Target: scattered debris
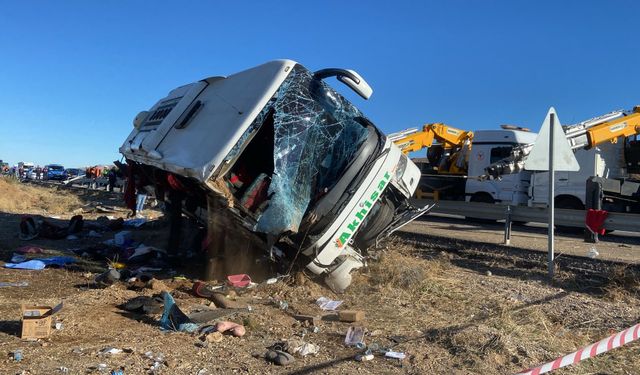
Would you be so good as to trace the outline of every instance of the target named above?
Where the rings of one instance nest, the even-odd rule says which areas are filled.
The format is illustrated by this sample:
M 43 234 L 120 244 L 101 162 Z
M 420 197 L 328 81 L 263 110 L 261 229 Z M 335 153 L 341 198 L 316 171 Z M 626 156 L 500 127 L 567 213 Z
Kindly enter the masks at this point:
M 299 321 L 305 322 L 309 322 L 311 324 L 315 326 L 318 326 L 320 322 L 321 318 L 319 316 L 307 315 L 306 315 L 299 314 L 291 316 L 295 319 Z
M 113 355 L 122 353 L 123 351 L 124 350 L 113 347 L 108 347 L 100 351 L 100 354 L 103 355 Z
M 210 298 L 223 287 L 222 285 L 218 286 L 212 286 L 207 284 L 200 281 L 198 281 L 193 284 L 192 291 L 196 296 L 203 298 Z
M 395 343 L 403 343 L 407 341 L 409 339 L 405 336 L 401 335 L 399 335 L 388 336 L 389 340 L 390 340 Z
M 114 206 L 104 205 L 100 202 L 96 202 L 91 204 L 95 207 L 88 212 L 90 212 L 94 209 L 96 212 L 107 213 L 125 212 L 126 210 L 119 207 Z
M 21 218 L 19 238 L 26 241 L 39 237 L 58 240 L 80 232 L 84 225 L 84 221 L 81 215 L 75 215 L 70 220 L 67 227 L 63 227 L 46 220 L 40 219 L 36 221 L 32 216 L 25 216 Z
M 249 275 L 245 274 L 239 274 L 235 275 L 231 275 L 227 276 L 227 280 L 229 285 L 234 287 L 243 288 L 249 286 L 251 283 L 251 279 Z
M 234 301 L 228 298 L 222 293 L 212 293 L 212 295 L 210 298 L 215 304 L 218 308 L 233 309 L 246 309 L 247 305 L 238 301 Z
M 119 230 L 123 227 L 124 219 L 120 218 L 116 218 L 112 216 L 98 216 L 95 222 L 87 223 L 86 227 L 102 231 L 114 231 Z
M 274 363 L 280 366 L 286 366 L 294 362 L 295 358 L 290 354 L 284 351 L 280 350 L 270 350 L 266 353 L 265 358 L 266 360 Z
M 144 225 L 147 221 L 147 219 L 145 218 L 133 218 L 131 219 L 125 220 L 123 223 L 124 226 L 138 228 Z
M 158 353 L 156 356 L 152 351 L 144 352 L 144 356 L 153 361 L 154 361 L 152 365 L 149 368 L 149 373 L 155 374 L 166 362 L 165 363 L 165 358 L 163 353 Z
M 23 359 L 23 354 L 22 350 L 18 349 L 13 352 L 13 357 L 14 361 L 19 362 Z
M 92 366 L 91 369 L 94 369 L 100 371 L 100 372 L 105 371 L 108 369 L 108 365 L 103 363 L 101 363 L 95 366 Z
M 240 337 L 245 335 L 246 331 L 245 327 L 239 324 L 233 322 L 227 321 L 224 321 L 216 323 L 215 328 L 217 331 L 223 333 L 228 332 L 232 334 L 233 336 Z
M 25 287 L 29 285 L 29 283 L 25 281 L 21 281 L 19 282 L 0 282 L 0 287 Z
M 406 357 L 406 354 L 401 352 L 388 351 L 385 353 L 385 357 L 402 360 Z
M 44 252 L 42 248 L 34 246 L 26 245 L 16 249 L 16 252 L 24 254 L 37 254 L 42 253 Z
M 19 263 L 6 263 L 4 268 L 18 269 L 37 270 L 41 270 L 48 266 L 52 266 L 61 267 L 67 264 L 74 263 L 76 262 L 75 258 L 62 256 L 55 257 L 47 258 L 42 258 L 34 259 Z
M 5 263 L 4 267 L 7 268 L 16 269 L 37 270 L 41 270 L 45 268 L 46 266 L 44 262 L 37 260 L 29 260 L 31 261 L 26 261 L 19 263 Z
M 164 299 L 164 307 L 163 314 L 160 320 L 160 325 L 164 330 L 168 330 L 186 332 L 192 333 L 198 329 L 198 325 L 190 321 L 190 319 L 177 306 L 172 296 L 168 292 L 164 291 L 162 294 Z
M 121 276 L 121 274 L 118 270 L 114 269 L 109 269 L 95 278 L 95 282 L 98 284 L 105 286 L 113 285 L 116 281 L 120 280 Z
M 273 300 L 273 302 L 279 309 L 283 310 L 287 310 L 289 307 L 289 306 L 288 302 L 284 300 L 276 299 L 277 300 Z
M 101 238 L 102 236 L 103 235 L 99 233 L 94 230 L 92 230 L 85 236 L 95 238 Z
M 201 309 L 193 312 L 188 315 L 189 318 L 192 322 L 201 324 L 209 322 L 214 320 L 219 319 L 234 313 L 239 310 L 231 309 L 221 309 L 215 308 L 215 304 L 213 308 Z
M 127 311 L 129 311 L 147 314 L 157 314 L 163 311 L 163 301 L 162 297 L 158 296 L 151 297 L 145 296 L 138 296 L 131 299 L 125 303 L 119 306 L 121 308 Z
M 316 354 L 319 352 L 320 348 L 319 346 L 311 343 L 306 343 L 306 342 L 301 345 L 294 348 L 293 349 L 293 353 L 299 355 L 303 357 L 308 355 L 311 354 Z
M 39 226 L 34 219 L 30 216 L 23 216 L 21 219 L 20 226 L 19 239 L 24 241 L 28 241 L 38 237 L 39 233 Z
M 132 241 L 131 232 L 129 231 L 123 231 L 116 233 L 114 237 L 114 241 L 115 245 L 119 246 L 123 246 L 127 243 L 131 243 Z
M 365 328 L 361 327 L 351 326 L 348 330 L 345 337 L 345 345 L 350 346 L 356 346 L 364 344 L 364 337 L 366 332 Z
M 372 354 L 359 354 L 355 356 L 355 360 L 360 362 L 373 360 L 374 359 L 374 355 Z
M 332 300 L 331 300 L 325 297 L 321 297 L 316 300 L 316 304 L 323 310 L 328 311 L 333 311 L 337 309 L 343 302 L 344 301 Z
M 12 263 L 21 263 L 27 261 L 27 257 L 21 254 L 16 254 L 14 253 L 10 261 Z
M 599 256 L 599 252 L 597 250 L 595 246 L 592 246 L 588 252 L 587 255 L 589 258 L 594 259 L 598 256 Z

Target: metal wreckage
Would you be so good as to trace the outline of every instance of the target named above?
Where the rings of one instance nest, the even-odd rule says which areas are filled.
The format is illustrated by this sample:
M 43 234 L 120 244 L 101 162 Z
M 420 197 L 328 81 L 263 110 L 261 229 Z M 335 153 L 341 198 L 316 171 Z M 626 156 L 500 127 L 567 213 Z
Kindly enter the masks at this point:
M 158 198 L 171 204 L 172 192 L 180 190 L 185 201 L 183 212 L 209 225 L 208 236 L 212 245 L 208 255 L 208 269 L 217 268 L 216 258 L 224 257 L 229 264 L 244 246 L 255 248 L 284 270 L 294 262 L 301 262 L 315 274 L 324 276 L 327 284 L 335 291 L 343 291 L 351 282 L 351 271 L 364 265 L 367 249 L 402 226 L 428 211 L 430 207 L 413 207 L 409 200 L 419 183 L 420 171 L 362 112 L 325 82 L 324 78 L 335 77 L 366 100 L 373 91 L 363 78 L 352 70 L 326 69 L 313 73 L 292 60 L 277 60 L 225 77 L 211 77 L 174 89 L 149 110 L 141 112 L 134 120 L 134 129 L 119 149 L 131 167 L 137 187 L 155 191 Z

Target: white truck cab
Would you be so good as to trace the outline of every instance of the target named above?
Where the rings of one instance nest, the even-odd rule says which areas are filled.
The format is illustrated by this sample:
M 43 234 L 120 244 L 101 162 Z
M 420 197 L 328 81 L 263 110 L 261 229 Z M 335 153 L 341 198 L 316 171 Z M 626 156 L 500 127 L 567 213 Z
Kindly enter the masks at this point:
M 420 179 L 420 170 L 352 104 L 322 80 L 334 75 L 366 100 L 373 92 L 363 78 L 351 70 L 327 69 L 313 73 L 292 60 L 277 60 L 225 77 L 213 77 L 176 88 L 149 109 L 136 116 L 133 130 L 119 149 L 148 186 L 158 189 L 184 189 L 191 200 L 191 213 L 205 212 L 210 199 L 226 200 L 229 212 L 253 236 L 263 242 L 269 254 L 283 254 L 279 262 L 291 262 L 300 252 L 309 270 L 324 277 L 331 288 L 340 292 L 350 284 L 352 270 L 363 266 L 366 249 L 378 240 L 429 209 L 412 207 L 408 200 L 414 192 Z
M 509 156 L 513 147 L 534 142 L 538 134 L 522 130 L 505 129 L 501 130 L 476 130 L 469 159 L 468 176 L 470 177 L 466 182 L 465 192 L 467 201 L 508 204 L 515 205 L 528 205 L 531 172 L 525 171 L 504 176 L 498 180 L 479 180 L 472 177 L 485 175 L 485 167 Z

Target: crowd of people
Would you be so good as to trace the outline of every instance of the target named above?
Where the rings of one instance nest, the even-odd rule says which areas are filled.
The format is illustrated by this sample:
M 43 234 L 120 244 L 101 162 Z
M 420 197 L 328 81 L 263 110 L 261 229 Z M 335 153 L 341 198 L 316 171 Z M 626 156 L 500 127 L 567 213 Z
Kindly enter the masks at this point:
M 38 165 L 33 166 L 29 164 L 21 163 L 12 167 L 5 163 L 6 164 L 0 165 L 0 174 L 7 175 L 20 180 L 45 180 L 49 179 L 48 172 L 48 166 L 42 167 Z M 84 168 L 84 177 L 95 180 L 102 177 L 107 178 L 109 182 L 109 190 L 113 191 L 113 188 L 116 184 L 119 173 L 117 166 L 111 165 L 113 166 L 93 166 Z M 81 169 L 74 168 L 64 170 L 64 179 L 78 177 L 83 173 Z

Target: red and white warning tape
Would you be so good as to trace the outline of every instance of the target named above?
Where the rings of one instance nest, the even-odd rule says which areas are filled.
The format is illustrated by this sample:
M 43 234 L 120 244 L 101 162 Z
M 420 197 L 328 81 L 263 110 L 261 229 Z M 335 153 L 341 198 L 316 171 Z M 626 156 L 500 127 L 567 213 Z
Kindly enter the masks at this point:
M 587 359 L 621 346 L 638 339 L 640 332 L 640 323 L 622 331 L 617 333 L 596 343 L 587 346 L 573 353 L 558 358 L 553 361 L 546 363 L 542 365 L 522 372 L 516 375 L 536 375 L 545 373 L 567 366 L 574 364 L 582 360 Z

